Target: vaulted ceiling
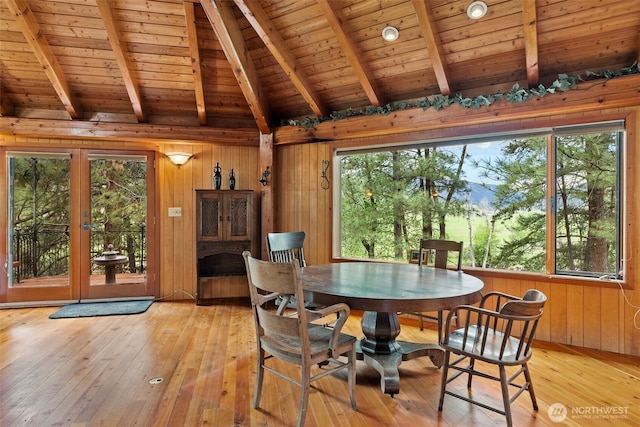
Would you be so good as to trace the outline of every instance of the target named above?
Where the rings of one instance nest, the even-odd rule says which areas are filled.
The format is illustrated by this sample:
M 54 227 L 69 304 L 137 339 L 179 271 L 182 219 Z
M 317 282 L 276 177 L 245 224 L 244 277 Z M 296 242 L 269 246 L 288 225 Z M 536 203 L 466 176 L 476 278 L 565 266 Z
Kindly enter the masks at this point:
M 588 71 L 616 70 L 632 65 L 640 57 L 640 0 L 485 0 L 489 10 L 483 18 L 472 21 L 465 11 L 472 0 L 210 0 L 194 1 L 162 0 L 4 0 L 0 2 L 0 113 L 3 117 L 50 119 L 115 123 L 136 123 L 253 129 L 266 133 L 292 119 L 329 116 L 332 112 L 418 99 L 426 96 L 463 93 L 466 97 L 508 91 L 516 82 L 525 87 L 550 84 L 561 73 L 584 75 Z M 384 41 L 380 34 L 386 25 L 399 29 L 399 39 L 392 42 Z

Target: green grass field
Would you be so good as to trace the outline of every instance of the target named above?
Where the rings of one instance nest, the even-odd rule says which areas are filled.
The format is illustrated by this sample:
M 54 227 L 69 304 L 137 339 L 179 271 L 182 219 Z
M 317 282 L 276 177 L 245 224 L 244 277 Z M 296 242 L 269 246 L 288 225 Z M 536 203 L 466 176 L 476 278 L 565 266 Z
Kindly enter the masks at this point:
M 446 228 L 446 236 L 437 236 L 435 237 L 449 240 L 462 241 L 464 245 L 463 263 L 469 266 L 470 262 L 469 250 L 470 246 L 470 227 L 468 219 L 462 216 L 447 217 Z M 490 218 L 482 216 L 474 216 L 471 220 L 471 233 L 473 237 L 473 241 L 477 254 L 479 249 L 483 251 L 486 244 L 490 225 Z M 382 238 L 375 242 L 375 259 L 388 260 L 396 260 L 394 255 L 393 234 L 390 226 L 387 234 L 382 234 Z M 352 258 L 368 258 L 363 245 L 359 242 L 353 240 L 350 245 L 343 241 L 342 256 Z M 494 245 L 508 238 L 511 234 L 509 223 L 495 223 L 492 239 Z M 421 237 L 418 230 L 410 229 L 409 247 L 404 248 L 404 253 L 402 260 L 408 259 L 408 254 L 419 247 L 419 241 Z

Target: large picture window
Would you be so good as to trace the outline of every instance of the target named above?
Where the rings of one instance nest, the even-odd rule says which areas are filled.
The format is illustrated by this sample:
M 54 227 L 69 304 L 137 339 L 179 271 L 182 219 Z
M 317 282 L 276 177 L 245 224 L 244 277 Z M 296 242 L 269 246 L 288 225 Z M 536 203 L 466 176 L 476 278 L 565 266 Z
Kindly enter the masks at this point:
M 624 121 L 563 128 L 539 129 L 512 135 L 499 135 L 453 140 L 443 140 L 403 146 L 336 151 L 340 182 L 339 205 L 334 230 L 338 231 L 334 251 L 338 257 L 347 258 L 406 261 L 419 245 L 421 237 L 464 241 L 463 264 L 470 267 L 541 273 L 599 277 L 603 275 L 617 277 L 621 268 L 623 163 Z

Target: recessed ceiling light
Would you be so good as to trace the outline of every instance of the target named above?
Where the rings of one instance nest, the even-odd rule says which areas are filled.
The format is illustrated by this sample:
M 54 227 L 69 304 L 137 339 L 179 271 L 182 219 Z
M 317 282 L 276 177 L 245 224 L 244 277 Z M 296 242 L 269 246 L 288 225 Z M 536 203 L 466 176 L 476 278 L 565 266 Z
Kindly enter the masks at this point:
M 397 28 L 390 26 L 386 26 L 382 31 L 382 36 L 384 40 L 389 42 L 397 40 L 399 36 L 399 32 Z
M 485 2 L 481 1 L 474 1 L 468 6 L 467 11 L 468 16 L 472 19 L 479 19 L 486 15 L 488 8 Z

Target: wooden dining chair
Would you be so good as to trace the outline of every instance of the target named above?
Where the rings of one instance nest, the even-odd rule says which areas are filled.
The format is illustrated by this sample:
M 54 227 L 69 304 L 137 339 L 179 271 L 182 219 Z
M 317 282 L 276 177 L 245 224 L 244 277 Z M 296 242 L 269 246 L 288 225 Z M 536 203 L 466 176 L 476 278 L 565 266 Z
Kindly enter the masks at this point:
M 254 259 L 247 250 L 243 254 L 245 262 L 255 323 L 257 343 L 257 366 L 253 408 L 259 407 L 265 369 L 301 387 L 297 426 L 304 426 L 311 382 L 344 369 L 348 371 L 348 384 L 351 406 L 356 410 L 355 391 L 355 365 L 356 337 L 340 333 L 350 313 L 349 306 L 343 303 L 337 304 L 318 310 L 309 310 L 303 306 L 301 271 L 299 260 L 278 263 Z M 297 303 L 297 311 L 295 316 L 284 315 L 279 311 L 274 311 L 270 302 L 283 295 L 294 296 Z M 294 378 L 266 362 L 274 357 L 300 366 L 300 378 Z M 331 329 L 311 321 L 339 313 L 338 319 Z M 312 375 L 312 368 L 318 372 Z
M 293 232 L 273 232 L 267 233 L 265 237 L 269 261 L 274 262 L 290 262 L 297 258 L 302 268 L 306 266 L 306 262 L 304 256 L 304 243 L 306 236 L 305 231 L 295 231 Z M 290 300 L 285 301 L 284 297 L 276 299 L 275 304 L 282 308 L 280 309 L 290 308 L 295 309 L 296 303 L 292 296 Z M 306 304 L 307 308 L 318 308 L 321 306 L 308 302 Z
M 452 309 L 447 316 L 441 347 L 445 350 L 442 372 L 441 389 L 438 410 L 442 412 L 445 395 L 449 395 L 506 416 L 507 426 L 512 426 L 511 403 L 525 391 L 529 393 L 534 411 L 538 410 L 532 381 L 527 363 L 532 355 L 531 345 L 547 298 L 542 292 L 532 289 L 526 292 L 522 298 L 498 292 L 491 292 L 483 297 L 478 307 L 464 305 Z M 472 380 L 476 376 L 501 382 L 502 408 L 490 405 L 487 400 L 476 400 L 471 391 Z M 463 373 L 468 374 L 467 386 L 468 392 L 466 396 L 452 391 L 446 387 Z M 476 360 L 498 366 L 499 376 L 489 373 L 486 364 L 482 365 L 482 371 L 476 367 Z M 451 331 L 450 324 L 456 316 L 466 319 L 464 327 Z M 509 366 L 519 366 L 518 370 L 508 377 L 505 369 Z M 452 353 L 459 356 L 454 361 L 450 361 Z M 518 390 L 510 396 L 510 386 Z M 449 369 L 457 371 L 449 377 Z M 523 381 L 517 385 L 515 381 Z M 464 366 L 465 361 L 469 362 Z
M 425 266 L 444 269 L 451 268 L 462 271 L 462 263 L 463 241 L 458 241 L 431 239 L 422 239 L 420 243 L 420 247 L 418 263 L 420 267 Z M 438 327 L 438 340 L 440 341 L 442 337 L 443 320 L 444 312 L 439 310 L 436 315 L 429 314 L 421 312 L 415 313 L 405 313 L 414 315 L 419 318 L 420 330 L 424 330 L 424 319 L 428 319 L 437 321 Z M 454 260 L 454 264 L 450 264 L 449 260 L 450 258 Z
M 298 259 L 302 267 L 306 266 L 304 255 L 304 242 L 307 234 L 303 231 L 295 231 L 293 232 L 275 232 L 267 233 L 265 238 L 266 242 L 269 260 L 273 262 L 289 262 L 294 259 Z

